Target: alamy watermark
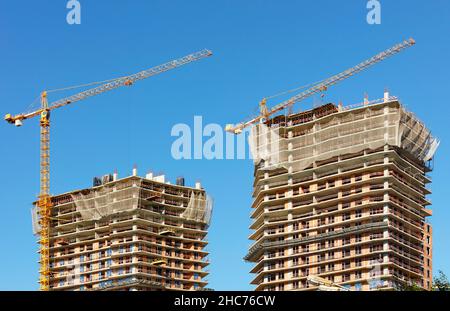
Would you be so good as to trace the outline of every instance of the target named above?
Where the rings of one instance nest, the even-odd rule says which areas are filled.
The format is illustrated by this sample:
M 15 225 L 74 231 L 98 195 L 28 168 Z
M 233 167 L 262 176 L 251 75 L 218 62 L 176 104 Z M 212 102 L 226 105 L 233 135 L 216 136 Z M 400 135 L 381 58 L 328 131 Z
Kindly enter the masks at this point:
M 368 24 L 373 25 L 377 24 L 377 25 L 381 24 L 381 4 L 379 0 L 368 0 L 366 7 L 369 11 L 366 16 L 366 20 Z M 67 23 L 71 25 L 77 24 L 81 24 L 81 5 L 80 1 L 76 0 L 69 0 L 66 5 L 66 8 L 69 10 L 67 14 L 66 19 Z
M 366 6 L 369 11 L 366 18 L 368 24 L 373 25 L 377 25 L 381 24 L 381 4 L 379 0 L 370 0 L 367 2 L 367 6 Z
M 171 154 L 174 160 L 198 160 L 202 159 L 211 160 L 232 160 L 236 159 L 240 160 L 251 159 L 255 161 L 264 160 L 270 165 L 278 165 L 279 147 L 280 138 L 278 135 L 278 130 L 270 128 L 263 123 L 243 129 L 242 133 L 238 135 L 233 134 L 225 131 L 221 125 L 214 123 L 203 124 L 203 116 L 194 116 L 194 122 L 193 127 L 187 124 L 181 123 L 175 124 L 171 130 L 171 136 L 176 138 L 173 142 L 171 148 Z M 247 148 L 247 139 L 248 143 L 249 148 Z
M 77 25 L 81 24 L 81 4 L 79 1 L 75 0 L 69 0 L 66 5 L 66 8 L 69 10 L 66 16 L 66 20 L 69 25 L 72 25 L 77 24 Z

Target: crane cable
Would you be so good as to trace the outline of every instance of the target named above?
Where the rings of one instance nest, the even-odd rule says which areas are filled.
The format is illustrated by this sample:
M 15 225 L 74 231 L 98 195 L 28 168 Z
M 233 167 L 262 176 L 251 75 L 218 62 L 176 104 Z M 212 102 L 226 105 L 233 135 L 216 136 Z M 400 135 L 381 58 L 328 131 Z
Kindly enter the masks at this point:
M 124 76 L 122 77 L 116 78 L 100 81 L 93 82 L 79 85 L 62 88 L 49 90 L 45 91 L 48 93 L 53 93 L 57 92 L 70 90 L 80 88 L 96 85 L 101 84 L 112 82 L 126 77 L 128 76 Z M 36 106 L 35 106 L 38 102 L 42 95 L 38 95 L 28 107 L 25 111 L 33 111 Z
M 325 79 L 305 85 L 296 88 L 281 92 L 271 96 L 265 97 L 266 100 L 272 99 L 277 97 L 282 96 L 287 94 L 292 93 L 299 90 L 304 89 L 311 86 L 316 85 L 325 81 L 327 79 Z
M 86 87 L 94 85 L 102 84 L 107 83 L 121 79 L 126 77 L 128 76 L 122 76 L 124 77 L 115 78 L 107 80 L 100 81 L 88 83 L 75 86 L 72 86 L 64 88 L 55 89 L 51 90 L 47 90 L 47 93 L 52 93 L 62 91 L 70 90 L 78 88 Z
M 41 97 L 40 95 L 36 97 L 33 101 L 27 108 L 25 111 L 29 112 L 34 111 L 36 106 L 35 106 L 38 102 Z

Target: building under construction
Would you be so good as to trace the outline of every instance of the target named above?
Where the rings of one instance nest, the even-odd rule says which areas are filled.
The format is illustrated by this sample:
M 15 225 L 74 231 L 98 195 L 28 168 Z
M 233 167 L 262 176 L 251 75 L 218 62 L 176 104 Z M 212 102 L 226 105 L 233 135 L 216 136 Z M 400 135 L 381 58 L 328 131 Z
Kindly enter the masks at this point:
M 119 179 L 116 174 L 94 179 L 94 184 L 92 188 L 74 191 L 52 197 L 50 236 L 50 290 L 205 290 L 208 263 L 206 247 L 206 237 L 212 209 L 212 202 L 199 183 L 192 187 L 185 187 L 183 178 L 179 178 L 174 185 L 166 181 L 164 175 L 154 176 L 148 173 L 145 178 L 139 177 L 135 168 L 132 176 Z M 40 232 L 39 223 L 35 208 L 33 213 L 34 217 L 34 232 Z
M 251 283 L 259 290 L 313 290 L 318 287 L 306 281 L 308 276 L 317 276 L 352 290 L 398 289 L 414 284 L 427 289 L 431 288 L 432 268 L 431 227 L 426 218 L 432 215 L 426 195 L 431 193 L 427 185 L 430 181 L 431 161 L 439 143 L 421 121 L 402 106 L 398 99 L 385 93 L 385 98 L 348 107 L 330 104 L 299 113 L 274 117 L 253 127 L 249 140 L 255 164 L 252 221 L 250 239 L 254 240 L 245 259 L 255 264 L 251 271 L 255 276 Z

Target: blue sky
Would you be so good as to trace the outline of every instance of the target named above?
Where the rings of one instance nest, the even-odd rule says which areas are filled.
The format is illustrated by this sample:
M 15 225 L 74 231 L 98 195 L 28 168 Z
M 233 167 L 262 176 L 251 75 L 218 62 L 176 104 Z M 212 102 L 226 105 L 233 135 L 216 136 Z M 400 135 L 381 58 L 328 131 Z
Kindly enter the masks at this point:
M 219 290 L 250 290 L 250 264 L 243 261 L 248 245 L 253 168 L 251 160 L 199 160 L 175 161 L 169 152 L 174 138 L 169 135 L 175 123 L 193 124 L 194 115 L 203 116 L 203 123 L 233 123 L 253 114 L 260 98 L 329 77 L 410 36 L 417 40 L 416 46 L 330 89 L 325 100 L 349 104 L 361 102 L 366 91 L 371 99 L 381 98 L 385 86 L 425 122 L 442 142 L 436 156 L 432 187 L 434 239 L 434 271 L 441 269 L 450 275 L 449 212 L 446 197 L 450 155 L 448 118 L 450 108 L 448 104 L 450 40 L 450 3 L 446 0 L 422 1 L 382 1 L 382 25 L 367 25 L 365 0 L 335 1 L 258 1 L 254 0 L 190 1 L 132 1 L 82 0 L 82 25 L 67 25 L 65 0 L 15 1 L 0 0 L 0 88 L 2 113 L 18 113 L 26 110 L 43 89 L 51 89 L 113 78 L 141 70 L 207 47 L 215 53 L 212 57 L 141 82 L 131 88 L 113 91 L 52 113 L 51 188 L 54 194 L 90 186 L 93 176 L 107 174 L 118 168 L 120 176 L 129 175 L 135 162 L 141 175 L 150 170 L 165 173 L 173 182 L 178 175 L 185 176 L 189 185 L 199 179 L 216 202 L 210 233 L 210 287 Z M 0 236 L 2 247 L 0 266 L 0 290 L 34 290 L 38 288 L 37 246 L 31 231 L 30 206 L 39 190 L 39 133 L 37 120 L 30 120 L 20 129 L 0 122 L 0 136 L 3 142 L 0 157 L 2 165 Z M 300 107 L 309 107 L 320 98 L 310 98 Z M 55 100 L 66 94 L 51 94 L 50 100 Z

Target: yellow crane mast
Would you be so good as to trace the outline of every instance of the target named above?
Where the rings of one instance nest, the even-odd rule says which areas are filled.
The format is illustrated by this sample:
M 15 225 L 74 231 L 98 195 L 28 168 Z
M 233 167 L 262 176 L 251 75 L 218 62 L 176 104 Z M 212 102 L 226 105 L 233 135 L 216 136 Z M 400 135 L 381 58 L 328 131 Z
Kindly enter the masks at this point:
M 313 86 L 299 94 L 279 104 L 275 105 L 272 109 L 268 110 L 265 97 L 260 103 L 260 115 L 253 118 L 248 121 L 243 122 L 236 125 L 228 124 L 226 127 L 226 131 L 236 134 L 240 134 L 244 128 L 268 119 L 272 115 L 301 101 L 313 95 L 327 90 L 331 86 L 356 74 L 366 69 L 371 66 L 384 60 L 389 57 L 394 55 L 415 44 L 415 40 L 411 38 L 398 44 L 349 69 L 313 85 Z
M 105 92 L 124 86 L 130 86 L 136 82 L 195 61 L 211 56 L 212 52 L 206 49 L 140 72 L 132 75 L 110 80 L 108 82 L 68 97 L 58 100 L 49 104 L 47 97 L 47 91 L 41 92 L 41 107 L 34 111 L 16 115 L 6 114 L 4 119 L 9 123 L 17 126 L 21 126 L 23 121 L 40 115 L 40 191 L 37 202 L 40 230 L 38 231 L 40 248 L 40 280 L 39 278 L 40 289 L 46 291 L 50 289 L 50 280 L 51 276 L 50 265 L 50 231 L 51 209 L 52 205 L 50 193 L 50 115 L 51 111 Z

